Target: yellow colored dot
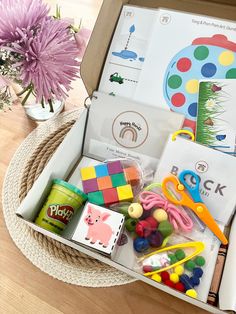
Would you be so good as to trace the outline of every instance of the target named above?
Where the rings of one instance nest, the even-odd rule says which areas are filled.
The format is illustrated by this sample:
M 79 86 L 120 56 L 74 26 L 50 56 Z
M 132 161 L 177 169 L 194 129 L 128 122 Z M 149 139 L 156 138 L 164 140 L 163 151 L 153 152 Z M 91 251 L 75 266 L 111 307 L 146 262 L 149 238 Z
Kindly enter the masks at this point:
M 153 274 L 151 278 L 153 280 L 160 283 L 162 282 L 162 279 L 160 275 L 158 274 Z
M 220 64 L 224 66 L 228 66 L 232 64 L 233 63 L 235 59 L 234 54 L 232 51 L 227 50 L 223 52 L 220 55 L 218 60 Z
M 177 188 L 178 188 L 179 191 L 183 191 L 185 187 L 183 186 L 185 185 L 179 184 Z
M 186 86 L 186 91 L 191 94 L 194 94 L 198 93 L 199 89 L 199 81 L 195 79 L 191 79 L 193 80 L 190 80 L 187 82 L 185 88 Z

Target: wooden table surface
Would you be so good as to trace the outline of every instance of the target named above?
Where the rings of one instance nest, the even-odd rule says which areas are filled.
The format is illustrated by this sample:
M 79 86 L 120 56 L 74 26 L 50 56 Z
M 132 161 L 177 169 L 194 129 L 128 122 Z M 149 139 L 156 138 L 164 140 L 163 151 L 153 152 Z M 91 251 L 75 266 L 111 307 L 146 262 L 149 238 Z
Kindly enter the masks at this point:
M 15 245 L 10 237 L 5 224 L 2 212 L 2 205 L 0 205 L 0 313 L 81 313 L 125 313 L 162 313 L 160 314 L 185 313 L 204 313 L 206 312 L 158 290 L 141 282 L 137 282 L 123 286 L 108 288 L 87 288 L 66 284 L 57 280 L 42 272 L 28 261 Z M 13 155 L 17 148 L 24 139 L 38 125 L 26 117 L 24 111 L 20 106 L 15 106 L 13 110 L 5 113 L 0 112 L 0 189 L 2 186 L 4 177 L 9 163 Z M 102 0 L 64 0 L 58 1 L 48 0 L 47 2 L 54 8 L 57 1 L 61 5 L 64 16 L 77 17 L 78 20 L 82 17 L 84 25 L 90 28 L 94 25 Z M 70 110 L 75 106 L 81 106 L 87 94 L 80 79 L 73 84 L 74 89 L 71 93 L 66 105 L 66 110 Z

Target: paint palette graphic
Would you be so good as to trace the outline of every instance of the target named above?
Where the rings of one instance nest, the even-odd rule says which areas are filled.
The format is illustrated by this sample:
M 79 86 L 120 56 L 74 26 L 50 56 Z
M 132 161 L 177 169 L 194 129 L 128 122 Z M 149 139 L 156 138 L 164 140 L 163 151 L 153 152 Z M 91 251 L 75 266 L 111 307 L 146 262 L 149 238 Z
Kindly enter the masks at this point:
M 191 46 L 188 47 L 179 52 L 172 60 L 169 65 L 166 72 L 164 82 L 164 96 L 171 110 L 184 114 L 186 118 L 185 125 L 188 128 L 194 130 L 195 128 L 197 113 L 197 107 L 199 87 L 199 80 L 208 79 L 236 79 L 236 43 L 229 41 L 226 36 L 218 34 L 210 38 L 199 38 L 194 40 Z

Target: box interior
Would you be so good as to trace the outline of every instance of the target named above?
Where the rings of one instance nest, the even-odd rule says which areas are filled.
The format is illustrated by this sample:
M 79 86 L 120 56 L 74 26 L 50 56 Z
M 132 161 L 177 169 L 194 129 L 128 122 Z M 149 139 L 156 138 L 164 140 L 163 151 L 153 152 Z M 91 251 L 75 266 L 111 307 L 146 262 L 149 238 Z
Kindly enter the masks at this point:
M 32 223 L 34 220 L 51 186 L 51 180 L 59 177 L 66 180 L 70 177 L 70 183 L 78 177 L 78 163 L 82 157 L 83 147 L 84 133 L 86 129 L 87 111 L 85 109 L 75 124 L 55 153 L 30 191 L 25 199 L 17 210 L 17 214 L 27 221 L 32 228 L 76 249 L 119 269 L 160 289 L 198 306 L 215 313 L 224 313 L 216 308 L 197 300 L 192 299 L 184 295 L 143 276 L 129 269 L 133 262 L 129 261 L 130 265 L 124 266 L 123 260 L 125 259 L 125 255 L 118 251 L 116 262 L 106 258 L 100 254 L 92 251 L 70 241 L 66 239 L 71 236 L 79 218 L 79 214 L 73 218 L 70 226 L 62 236 L 56 235 L 39 227 Z M 124 0 L 106 0 L 103 4 L 102 9 L 98 18 L 81 67 L 81 75 L 89 96 L 97 89 L 99 83 L 100 77 L 112 36 L 123 5 L 128 4 L 153 8 L 163 7 L 228 19 L 235 19 L 236 13 L 236 3 L 232 5 L 231 1 L 169 0 L 144 0 L 133 0 L 128 1 Z M 71 143 L 76 143 L 76 145 L 71 145 Z M 109 20 L 109 23 L 104 22 Z

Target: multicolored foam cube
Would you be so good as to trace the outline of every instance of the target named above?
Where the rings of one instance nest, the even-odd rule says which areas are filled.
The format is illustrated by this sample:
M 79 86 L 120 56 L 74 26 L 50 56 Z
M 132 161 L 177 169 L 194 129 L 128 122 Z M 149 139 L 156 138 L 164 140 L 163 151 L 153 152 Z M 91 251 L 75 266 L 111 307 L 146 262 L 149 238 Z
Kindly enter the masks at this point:
M 88 194 L 88 198 L 89 202 L 99 205 L 109 205 L 123 201 L 133 201 L 132 182 L 138 181 L 139 174 L 135 167 L 123 168 L 121 161 L 113 161 L 105 164 L 101 164 L 93 167 L 81 168 L 81 175 L 83 187 L 84 192 Z

